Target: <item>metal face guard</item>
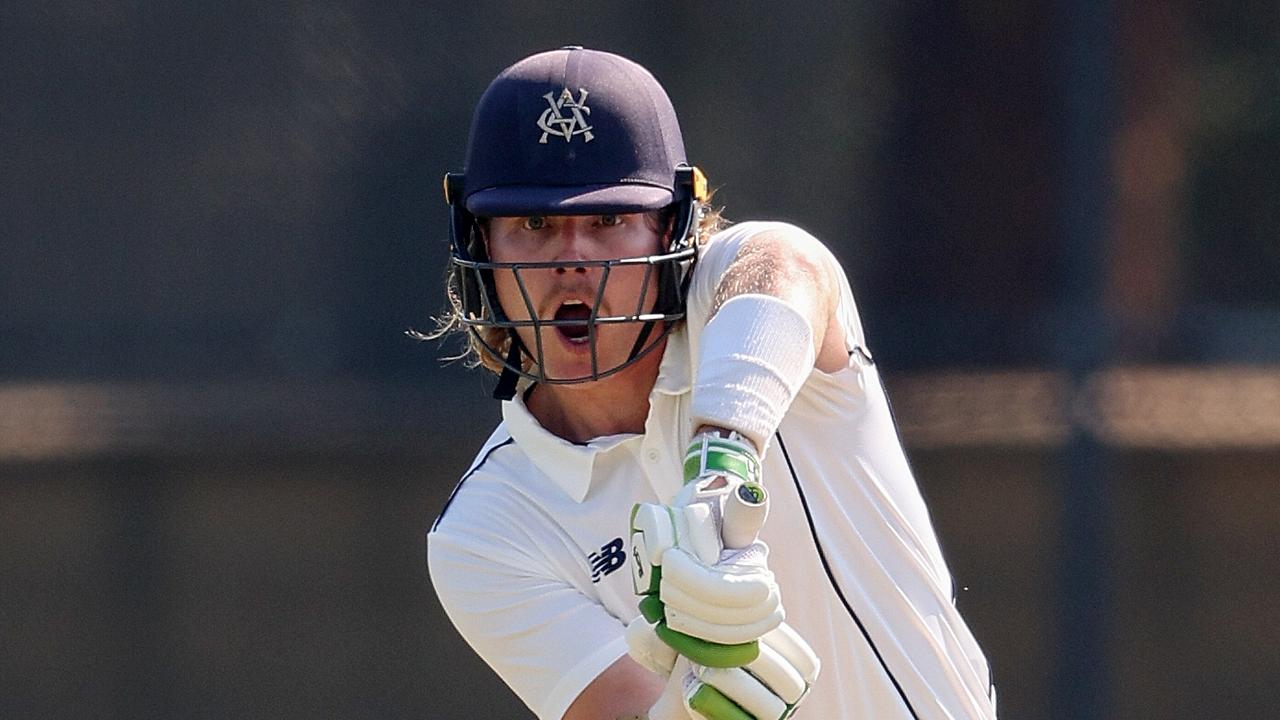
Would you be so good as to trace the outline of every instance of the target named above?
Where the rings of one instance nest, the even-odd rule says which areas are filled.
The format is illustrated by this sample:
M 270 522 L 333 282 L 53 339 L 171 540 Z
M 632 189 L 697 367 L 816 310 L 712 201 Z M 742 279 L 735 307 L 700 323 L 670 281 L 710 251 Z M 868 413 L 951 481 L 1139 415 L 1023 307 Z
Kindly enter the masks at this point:
M 683 303 L 670 302 L 674 298 L 683 298 L 689 269 L 696 255 L 696 247 L 688 246 L 676 251 L 657 255 L 592 261 L 508 263 L 461 259 L 455 255 L 452 261 L 465 298 L 469 294 L 473 300 L 464 310 L 462 321 L 486 352 L 503 361 L 504 367 L 522 377 L 547 384 L 570 384 L 600 379 L 620 371 L 656 348 L 672 329 L 674 323 L 685 316 Z M 526 284 L 526 273 L 560 269 L 595 268 L 602 272 L 587 319 L 539 319 Z M 586 328 L 591 357 L 591 372 L 585 375 L 569 377 L 548 376 L 545 371 L 542 329 L 559 327 Z M 618 323 L 645 323 L 651 330 L 642 331 L 626 360 L 613 367 L 601 367 L 597 350 L 598 327 Z M 613 271 L 643 268 L 642 290 L 630 312 L 611 315 L 600 315 L 600 306 Z M 515 279 L 529 319 L 516 321 L 507 316 L 497 302 L 493 282 L 494 272 L 510 272 Z M 485 340 L 478 330 L 486 327 L 507 329 L 532 363 L 528 370 L 513 364 L 501 350 Z M 518 328 L 532 328 L 534 332 L 534 347 L 528 347 L 515 336 Z M 657 299 L 652 310 L 646 311 L 650 284 L 656 273 L 658 280 Z M 652 325 L 662 322 L 662 331 L 651 333 Z
M 508 400 L 514 391 L 517 376 L 547 384 L 569 384 L 605 378 L 627 367 L 658 347 L 685 313 L 685 301 L 697 254 L 698 225 L 709 195 L 705 176 L 696 167 L 681 164 L 674 169 L 675 202 L 671 240 L 668 252 L 655 255 L 591 261 L 524 263 L 497 263 L 489 261 L 474 217 L 465 207 L 462 196 L 464 177 L 454 172 L 444 176 L 444 195 L 450 206 L 450 281 L 461 302 L 461 320 L 483 351 L 505 367 L 494 397 Z M 520 272 L 549 268 L 603 268 L 589 317 L 584 320 L 539 320 Z M 591 356 L 591 373 L 576 377 L 549 377 L 544 370 L 541 328 L 559 326 L 586 326 Z M 600 316 L 599 309 L 609 275 L 615 269 L 634 267 L 645 266 L 645 286 L 631 314 Z M 626 360 L 616 366 L 600 368 L 597 346 L 597 326 L 615 323 L 640 323 L 644 324 Z M 501 308 L 493 284 L 494 271 L 512 271 L 531 320 L 511 320 Z M 511 349 L 506 353 L 480 335 L 480 328 L 504 328 L 511 339 Z M 535 348 L 527 348 L 516 333 L 519 327 L 535 328 Z M 657 272 L 657 290 L 653 309 L 645 313 L 649 279 Z M 523 358 L 529 358 L 529 369 L 525 370 Z M 652 332 L 658 323 L 662 324 L 660 332 Z

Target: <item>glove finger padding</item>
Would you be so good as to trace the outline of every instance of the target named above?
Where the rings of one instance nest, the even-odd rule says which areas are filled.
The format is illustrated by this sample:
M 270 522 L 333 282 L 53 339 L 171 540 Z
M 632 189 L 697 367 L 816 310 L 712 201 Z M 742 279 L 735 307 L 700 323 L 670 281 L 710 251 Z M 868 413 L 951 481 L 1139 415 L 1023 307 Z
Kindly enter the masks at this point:
M 820 663 L 810 647 L 792 628 L 784 624 L 760 639 L 760 657 L 742 668 L 710 668 L 693 666 L 694 683 L 685 682 L 685 701 L 692 715 L 708 720 L 778 720 L 789 717 L 803 699 L 820 671 Z
M 756 660 L 743 667 L 787 704 L 795 704 L 802 698 L 814 678 L 803 674 L 802 669 L 797 667 L 795 663 L 789 661 L 765 641 L 760 643 L 760 653 Z
M 746 607 L 735 607 L 712 604 L 704 600 L 690 595 L 673 583 L 664 583 L 659 594 L 666 609 L 668 622 L 673 628 L 680 629 L 676 624 L 675 618 L 678 613 L 694 618 L 715 618 L 717 624 L 729 626 L 745 626 L 763 622 L 773 616 L 781 614 L 781 605 L 777 588 L 770 588 L 768 596 L 762 601 Z M 777 621 L 757 633 L 750 635 L 749 639 L 755 639 L 777 626 Z
M 703 563 L 710 564 L 716 563 L 722 554 L 721 528 L 723 519 L 718 499 L 709 499 L 676 509 L 678 519 L 683 521 L 682 526 L 683 533 L 677 538 L 677 544 Z
M 774 651 L 781 660 L 794 668 L 807 684 L 812 684 L 820 674 L 821 662 L 810 646 L 790 625 L 783 623 L 762 638 L 762 642 Z
M 760 681 L 742 668 L 702 668 L 695 674 L 704 687 L 690 696 L 689 705 L 690 709 L 701 713 L 705 702 L 705 709 L 714 711 L 715 705 L 708 702 L 706 691 L 713 688 L 752 718 L 759 720 L 775 720 L 784 716 L 788 709 L 787 704 Z
M 758 620 L 745 623 L 719 622 L 711 622 L 693 615 L 688 615 L 669 605 L 665 609 L 666 625 L 672 630 L 713 643 L 725 645 L 736 645 L 756 641 L 760 636 L 776 627 L 784 620 L 781 610 L 770 610 L 766 616 Z
M 660 597 L 664 605 L 665 619 L 669 628 L 716 643 L 733 644 L 753 641 L 778 626 L 784 619 L 779 592 L 773 574 L 762 564 L 768 550 L 763 543 L 755 543 L 752 548 L 735 553 L 732 557 L 752 559 L 749 564 L 737 564 L 731 560 L 710 566 L 700 563 L 677 548 L 664 553 Z
M 662 585 L 672 584 L 691 596 L 717 606 L 747 608 L 768 602 L 776 587 L 773 575 L 767 568 L 729 564 L 706 565 L 679 549 L 672 549 L 663 553 L 662 560 L 663 572 Z

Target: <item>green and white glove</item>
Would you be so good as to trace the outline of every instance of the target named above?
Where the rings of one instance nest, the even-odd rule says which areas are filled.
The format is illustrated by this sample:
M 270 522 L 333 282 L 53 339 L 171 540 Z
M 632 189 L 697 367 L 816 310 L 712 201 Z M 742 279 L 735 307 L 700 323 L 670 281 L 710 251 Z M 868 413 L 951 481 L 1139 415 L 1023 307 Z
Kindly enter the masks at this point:
M 661 640 L 698 665 L 716 668 L 738 668 L 755 660 L 759 653 L 757 640 L 780 624 L 784 618 L 778 587 L 767 565 L 768 547 L 755 538 L 767 515 L 768 497 L 760 483 L 760 464 L 753 446 L 738 439 L 701 435 L 691 444 L 684 463 L 686 484 L 671 505 L 647 503 L 635 505 L 631 513 L 632 574 L 641 612 Z
M 639 616 L 628 628 L 626 637 L 631 656 L 648 669 L 668 677 L 663 693 L 648 713 L 649 720 L 783 720 L 790 717 L 807 694 L 820 671 L 819 660 L 805 641 L 785 622 L 759 639 L 759 656 L 741 668 L 711 668 L 691 663 L 687 658 L 678 655 L 664 642 L 658 639 L 653 626 Z

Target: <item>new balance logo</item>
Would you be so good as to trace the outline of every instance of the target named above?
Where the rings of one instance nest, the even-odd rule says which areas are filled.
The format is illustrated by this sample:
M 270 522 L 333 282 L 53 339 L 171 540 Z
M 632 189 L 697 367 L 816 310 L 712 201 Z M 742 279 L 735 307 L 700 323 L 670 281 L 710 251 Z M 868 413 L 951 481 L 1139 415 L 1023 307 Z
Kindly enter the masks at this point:
M 602 577 L 611 573 L 620 568 L 626 561 L 627 556 L 623 549 L 624 545 L 622 538 L 616 538 L 601 547 L 599 552 L 591 553 L 588 557 L 592 572 L 592 582 L 597 584 Z

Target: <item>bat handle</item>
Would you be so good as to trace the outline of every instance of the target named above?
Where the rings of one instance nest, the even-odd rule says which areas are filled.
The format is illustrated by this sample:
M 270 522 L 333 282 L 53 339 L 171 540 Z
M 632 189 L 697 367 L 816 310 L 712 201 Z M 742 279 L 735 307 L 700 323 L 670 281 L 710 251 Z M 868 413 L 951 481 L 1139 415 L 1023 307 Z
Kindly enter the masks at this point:
M 725 500 L 721 535 L 725 547 L 735 549 L 747 547 L 755 541 L 764 523 L 768 513 L 769 499 L 764 487 L 754 482 L 743 482 Z

